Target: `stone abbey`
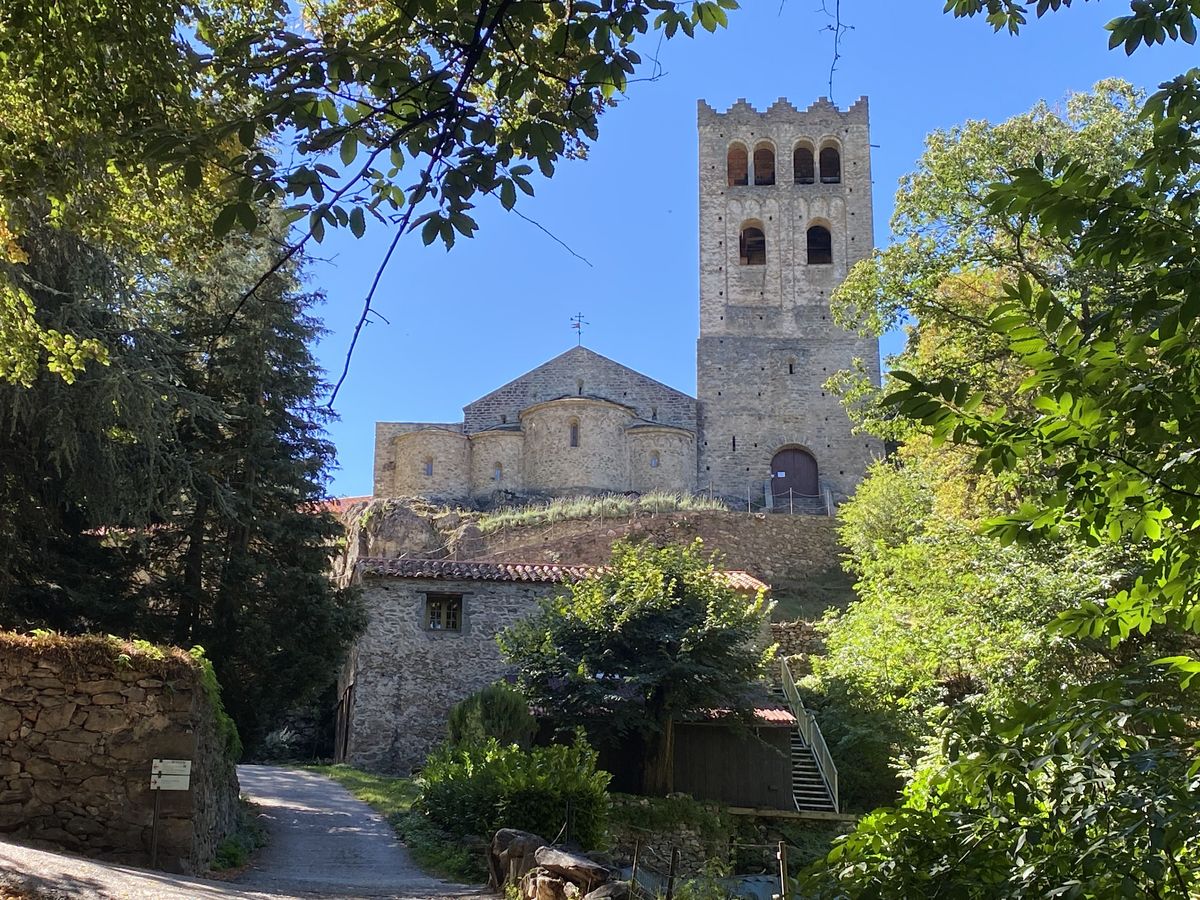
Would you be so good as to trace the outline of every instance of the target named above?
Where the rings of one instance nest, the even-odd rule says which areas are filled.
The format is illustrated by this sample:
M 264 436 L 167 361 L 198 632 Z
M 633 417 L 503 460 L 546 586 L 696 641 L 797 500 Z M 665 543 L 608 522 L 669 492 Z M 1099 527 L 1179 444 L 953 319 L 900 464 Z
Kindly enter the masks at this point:
M 853 264 L 870 253 L 873 245 L 868 103 L 864 97 L 843 112 L 824 98 L 803 111 L 782 99 L 761 113 L 741 99 L 723 114 L 699 102 L 699 211 L 700 331 L 697 347 L 697 396 L 693 398 L 585 348 L 577 346 L 464 407 L 464 421 L 453 423 L 376 423 L 374 486 L 375 497 L 417 496 L 482 503 L 499 496 L 555 496 L 598 492 L 702 491 L 733 499 L 808 498 L 826 506 L 848 495 L 883 448 L 877 440 L 855 435 L 840 401 L 823 387 L 831 375 L 859 363 L 877 383 L 880 371 L 878 341 L 844 331 L 832 319 L 828 300 Z

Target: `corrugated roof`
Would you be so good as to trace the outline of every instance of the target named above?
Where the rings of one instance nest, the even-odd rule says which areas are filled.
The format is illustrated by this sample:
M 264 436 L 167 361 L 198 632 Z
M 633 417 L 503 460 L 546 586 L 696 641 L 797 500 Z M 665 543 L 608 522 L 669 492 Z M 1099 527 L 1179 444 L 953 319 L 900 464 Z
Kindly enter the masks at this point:
M 604 567 L 584 565 L 566 565 L 409 559 L 360 558 L 355 566 L 358 575 L 437 580 L 466 580 L 541 583 L 559 583 L 582 579 L 604 571 Z M 769 590 L 769 585 L 742 571 L 728 571 L 721 573 L 735 590 L 753 592 L 763 589 Z

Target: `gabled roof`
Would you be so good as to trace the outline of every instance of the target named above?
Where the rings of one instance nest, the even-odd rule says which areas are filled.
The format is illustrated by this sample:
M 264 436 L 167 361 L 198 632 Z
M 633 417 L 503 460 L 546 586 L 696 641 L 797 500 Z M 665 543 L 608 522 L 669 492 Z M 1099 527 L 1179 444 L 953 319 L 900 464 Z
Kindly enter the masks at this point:
M 484 562 L 445 560 L 361 558 L 356 563 L 356 573 L 360 576 L 390 577 L 412 579 L 544 583 L 560 583 L 583 579 L 604 571 L 605 567 L 585 565 L 568 565 Z M 736 591 L 754 593 L 761 589 L 769 590 L 770 586 L 744 571 L 728 571 L 720 573 Z
M 615 367 L 637 378 L 658 386 L 663 390 L 691 400 L 695 400 L 689 395 L 662 383 L 644 374 L 579 344 L 556 356 L 544 363 L 528 371 L 468 404 L 469 407 L 496 394 L 499 394 L 529 378 L 550 369 L 572 365 L 581 360 L 598 360 Z

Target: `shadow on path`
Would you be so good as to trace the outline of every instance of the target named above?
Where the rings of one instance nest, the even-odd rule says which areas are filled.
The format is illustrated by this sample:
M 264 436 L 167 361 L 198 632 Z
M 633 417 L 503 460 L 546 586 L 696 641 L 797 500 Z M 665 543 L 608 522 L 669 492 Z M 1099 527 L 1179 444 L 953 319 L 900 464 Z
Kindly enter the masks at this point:
M 270 836 L 269 844 L 256 855 L 249 868 L 236 879 L 236 886 L 247 890 L 321 895 L 328 897 L 395 898 L 399 900 L 458 897 L 481 893 L 481 888 L 451 884 L 421 873 L 385 819 L 332 780 L 317 773 L 279 767 L 247 765 L 237 767 L 242 793 L 259 807 Z

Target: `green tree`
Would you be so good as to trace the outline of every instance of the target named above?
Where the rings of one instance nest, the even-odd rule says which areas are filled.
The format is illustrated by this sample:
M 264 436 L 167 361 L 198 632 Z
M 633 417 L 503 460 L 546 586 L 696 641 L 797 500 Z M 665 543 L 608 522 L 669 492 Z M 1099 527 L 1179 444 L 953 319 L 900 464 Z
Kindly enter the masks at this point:
M 527 700 L 521 692 L 504 683 L 496 683 L 482 689 L 454 706 L 451 711 L 448 723 L 448 737 L 450 746 L 473 746 L 480 745 L 493 738 L 502 745 L 515 744 L 527 750 L 537 729 L 537 723 L 529 709 Z
M 1200 877 L 1197 729 L 1200 713 L 1195 697 L 1200 571 L 1194 523 L 1200 519 L 1200 466 L 1193 446 L 1199 417 L 1197 243 L 1200 208 L 1200 69 L 1163 84 L 1141 110 L 1151 138 L 1127 173 L 1107 173 L 1069 155 L 1006 170 L 984 197 L 989 214 L 1018 222 L 1020 234 L 1054 234 L 1069 254 L 1069 268 L 1020 267 L 996 293 L 985 323 L 1025 371 L 1020 404 L 989 407 L 967 378 L 895 372 L 903 386 L 886 401 L 940 443 L 970 448 L 978 470 L 1010 476 L 1029 466 L 1046 475 L 1023 494 L 1015 512 L 991 520 L 987 530 L 1003 543 L 1038 543 L 1066 538 L 1095 546 L 1142 546 L 1147 564 L 1099 602 L 1084 598 L 1054 619 L 1053 634 L 1104 641 L 1117 650 L 1143 637 L 1178 649 L 1161 660 L 1136 658 L 1119 673 L 1098 675 L 1077 686 L 1050 686 L 998 713 L 966 715 L 950 722 L 942 746 L 923 763 L 898 809 L 874 813 L 832 853 L 817 878 L 830 895 L 858 897 L 1136 896 L 1190 898 Z M 1110 44 L 1128 51 L 1171 38 L 1194 42 L 1197 11 L 1190 2 L 1132 3 L 1132 14 L 1110 22 Z M 987 0 L 993 26 L 1019 28 L 1029 3 Z M 949 7 L 962 16 L 985 10 L 978 0 L 958 0 Z M 1038 3 L 1038 15 L 1069 3 Z
M 227 705 L 252 748 L 289 705 L 327 686 L 361 623 L 351 594 L 332 586 L 329 559 L 342 526 L 321 506 L 334 453 L 323 428 L 331 413 L 320 404 L 325 387 L 310 348 L 321 328 L 307 311 L 320 297 L 300 290 L 296 266 L 281 268 L 253 297 L 242 299 L 246 286 L 257 278 L 275 244 L 264 239 L 241 237 L 205 259 L 163 298 L 176 315 L 176 341 L 201 352 L 189 354 L 184 375 L 186 389 L 198 402 L 183 410 L 177 452 L 189 462 L 189 479 L 171 499 L 169 516 L 149 536 L 151 578 L 145 586 L 146 598 L 171 597 L 170 637 L 178 644 L 206 646 L 222 684 L 230 686 Z
M 610 564 L 594 576 L 572 583 L 569 593 L 543 601 L 539 614 L 512 627 L 499 637 L 502 650 L 518 670 L 520 685 L 532 702 L 563 728 L 585 727 L 590 735 L 634 735 L 645 741 L 643 780 L 646 793 L 663 794 L 672 791 L 674 722 L 684 715 L 709 710 L 728 710 L 733 714 L 748 714 L 748 690 L 761 675 L 773 652 L 761 646 L 769 605 L 764 596 L 748 597 L 731 588 L 697 542 L 689 547 L 616 544 Z

